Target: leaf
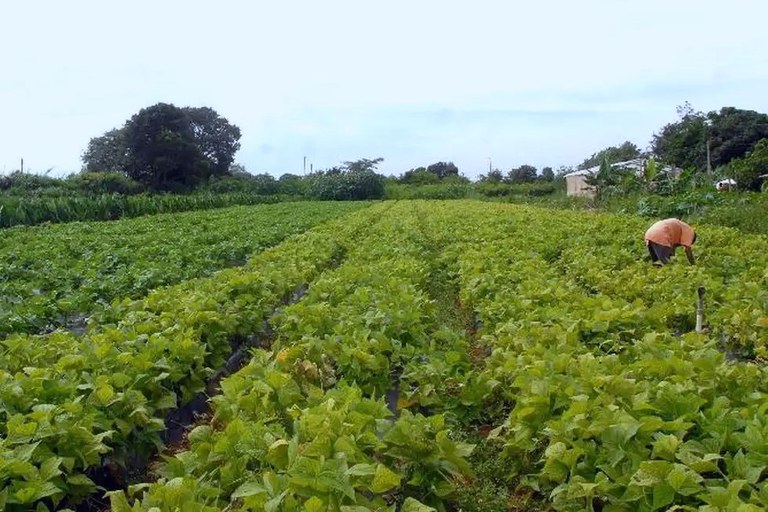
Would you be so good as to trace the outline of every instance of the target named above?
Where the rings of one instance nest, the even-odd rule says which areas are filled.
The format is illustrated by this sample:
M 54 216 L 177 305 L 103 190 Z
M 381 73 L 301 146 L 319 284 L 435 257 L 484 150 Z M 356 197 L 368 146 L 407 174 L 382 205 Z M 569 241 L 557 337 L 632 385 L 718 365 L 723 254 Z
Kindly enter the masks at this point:
M 375 474 L 377 467 L 373 464 L 364 464 L 360 463 L 353 466 L 346 471 L 346 474 L 350 476 L 370 476 Z
M 103 405 L 108 405 L 111 399 L 115 396 L 115 392 L 112 386 L 107 384 L 97 387 L 94 393 L 99 402 Z
M 378 464 L 376 468 L 372 484 L 371 485 L 371 490 L 376 493 L 383 493 L 399 486 L 401 481 L 401 477 L 382 464 Z
M 267 493 L 267 489 L 261 484 L 257 482 L 253 481 L 249 481 L 242 484 L 232 493 L 231 497 L 235 499 Z
M 663 508 L 673 502 L 675 495 L 675 490 L 669 485 L 663 482 L 653 486 L 653 508 L 656 510 Z
M 25 504 L 33 503 L 46 497 L 54 495 L 63 491 L 51 482 L 42 482 L 36 481 L 34 482 L 30 482 L 24 487 L 15 492 L 13 496 L 18 503 Z
M 413 498 L 408 497 L 404 502 L 400 512 L 437 512 L 437 510 L 424 504 Z
M 283 439 L 279 439 L 270 445 L 266 458 L 266 459 L 275 469 L 287 469 L 289 462 L 288 450 L 289 448 L 289 442 Z
M 308 500 L 304 503 L 303 512 L 325 512 L 326 508 L 322 500 L 315 496 L 313 496 Z

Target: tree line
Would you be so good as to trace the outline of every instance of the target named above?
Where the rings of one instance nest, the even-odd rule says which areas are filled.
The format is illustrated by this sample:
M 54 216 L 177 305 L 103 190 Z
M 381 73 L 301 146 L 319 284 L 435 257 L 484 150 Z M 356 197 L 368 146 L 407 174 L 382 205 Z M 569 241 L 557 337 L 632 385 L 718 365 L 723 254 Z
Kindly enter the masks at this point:
M 82 157 L 85 173 L 115 173 L 134 181 L 137 187 L 151 191 L 188 191 L 204 185 L 223 191 L 247 185 L 266 193 L 296 193 L 323 198 L 339 198 L 382 197 L 385 178 L 376 172 L 381 158 L 345 162 L 341 165 L 304 176 L 286 174 L 276 179 L 267 174 L 253 175 L 233 162 L 240 145 L 241 130 L 209 107 L 177 107 L 171 104 L 159 103 L 139 111 L 121 126 L 91 139 Z M 550 167 L 539 169 L 527 163 L 504 172 L 496 168 L 478 177 L 480 182 L 494 184 L 511 184 L 552 182 L 569 171 L 609 165 L 638 158 L 654 158 L 660 167 L 670 166 L 684 170 L 694 176 L 709 178 L 713 175 L 733 178 L 743 189 L 758 189 L 768 171 L 768 114 L 728 107 L 706 113 L 696 111 L 688 102 L 677 108 L 678 119 L 664 126 L 654 135 L 646 152 L 630 141 L 595 152 L 574 167 L 562 167 L 556 172 Z M 469 183 L 454 163 L 441 161 L 411 169 L 390 180 L 403 184 Z

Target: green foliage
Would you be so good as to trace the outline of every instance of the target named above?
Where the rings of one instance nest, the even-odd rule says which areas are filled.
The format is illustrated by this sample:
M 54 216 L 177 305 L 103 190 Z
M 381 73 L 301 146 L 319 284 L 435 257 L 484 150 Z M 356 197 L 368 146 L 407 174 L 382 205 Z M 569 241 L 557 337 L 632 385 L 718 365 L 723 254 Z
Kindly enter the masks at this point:
M 107 172 L 124 173 L 128 165 L 128 150 L 125 138 L 125 131 L 122 129 L 113 129 L 108 131 L 102 136 L 91 138 L 85 151 L 81 157 L 84 163 L 84 171 L 89 172 Z
M 123 127 L 106 132 L 103 136 L 92 138 L 82 157 L 86 171 L 106 171 L 123 173 L 153 190 L 188 190 L 206 181 L 212 176 L 221 176 L 227 174 L 239 147 L 240 130 L 208 107 L 195 108 L 189 107 L 179 108 L 171 104 L 159 103 L 143 109 L 126 121 Z
M 753 150 L 747 153 L 744 158 L 738 158 L 731 161 L 726 172 L 735 179 L 738 187 L 743 190 L 760 190 L 764 179 L 760 177 L 768 174 L 768 138 L 764 138 L 755 145 Z
M 553 170 L 552 167 L 544 167 L 542 170 L 541 179 L 546 182 L 553 182 L 555 179 L 555 175 Z
M 46 197 L 23 196 L 0 196 L 0 227 L 7 227 L 23 225 L 28 226 L 45 223 L 63 223 L 77 221 L 111 220 L 163 213 L 213 209 L 239 205 L 249 205 L 279 202 L 287 198 L 283 196 L 262 196 L 247 192 L 237 192 L 224 194 L 202 193 L 185 195 L 175 194 L 142 194 L 129 196 L 121 194 L 106 194 L 91 196 L 85 196 L 81 194 Z
M 0 337 L 14 332 L 37 332 L 68 324 L 105 306 L 114 299 L 138 297 L 157 287 L 208 274 L 218 269 L 244 262 L 250 254 L 278 243 L 287 236 L 359 207 L 353 204 L 285 203 L 254 207 L 239 207 L 216 211 L 158 215 L 108 223 L 86 223 L 64 224 L 9 230 L 4 235 L 5 244 L 0 249 L 0 272 L 5 277 L 0 284 Z
M 612 146 L 599 151 L 583 161 L 578 167 L 578 169 L 586 169 L 600 165 L 606 160 L 609 164 L 613 164 L 630 160 L 640 157 L 641 153 L 638 147 L 630 141 L 626 141 L 618 146 Z
M 667 125 L 653 137 L 652 146 L 653 153 L 663 162 L 683 168 L 691 167 L 701 170 L 706 169 L 707 159 L 707 141 L 709 141 L 712 166 L 715 168 L 726 165 L 734 159 L 743 157 L 752 150 L 761 139 L 768 137 L 768 115 L 753 111 L 724 107 L 719 111 L 712 111 L 706 114 L 694 111 L 689 103 L 678 108 L 679 121 Z
M 536 181 L 537 177 L 537 171 L 536 167 L 529 165 L 523 165 L 521 166 L 510 170 L 505 180 L 507 183 L 514 184 L 528 183 Z
M 45 507 L 42 498 L 58 503 L 66 496 L 73 505 L 96 487 L 83 473 L 102 464 L 102 456 L 108 453 L 111 460 L 123 463 L 129 454 L 146 454 L 156 447 L 166 411 L 186 402 L 205 387 L 205 381 L 215 369 L 221 367 L 232 348 L 230 341 L 263 333 L 265 318 L 300 285 L 306 284 L 337 259 L 349 239 L 371 222 L 372 216 L 367 214 L 342 222 L 336 222 L 293 238 L 252 258 L 243 268 L 225 270 L 210 277 L 191 280 L 169 288 L 159 288 L 143 299 L 116 301 L 102 319 L 81 336 L 63 332 L 36 337 L 14 335 L 0 343 L 0 413 L 5 420 L 0 437 L 0 498 L 9 512 Z M 187 488 L 182 492 L 168 492 L 165 496 L 177 502 L 197 491 Z
M 61 186 L 60 180 L 46 175 L 40 175 L 15 171 L 7 175 L 0 176 L 0 190 L 9 195 L 37 195 L 43 192 L 47 189 L 55 189 Z
M 767 508 L 768 424 L 765 419 L 768 383 L 761 363 L 768 354 L 767 239 L 724 228 L 696 224 L 698 265 L 650 266 L 641 236 L 651 221 L 638 217 L 473 201 L 404 201 L 378 204 L 292 238 L 255 256 L 246 266 L 156 290 L 143 299 L 114 302 L 82 336 L 59 332 L 42 337 L 12 336 L 0 343 L 0 477 L 0 498 L 9 512 L 74 502 L 95 487 L 81 475 L 107 455 L 117 461 L 133 451 L 152 450 L 165 411 L 203 389 L 206 377 L 230 355 L 231 341 L 263 333 L 266 318 L 274 334 L 245 367 L 221 381 L 221 393 L 212 398 L 213 417 L 192 429 L 183 448 L 164 458 L 153 480 L 110 494 L 114 511 L 194 510 L 342 510 L 564 510 L 759 510 Z M 706 286 L 706 332 L 692 332 L 697 287 Z M 299 301 L 282 303 L 299 284 L 310 284 Z
M 428 171 L 424 166 L 405 172 L 399 180 L 401 183 L 421 185 L 428 184 L 433 184 L 439 182 L 439 178 L 435 173 Z
M 452 162 L 441 162 L 443 161 L 429 165 L 426 169 L 427 171 L 435 175 L 439 180 L 443 180 L 450 177 L 459 177 L 459 170 L 457 166 Z
M 91 196 L 95 195 L 114 194 L 130 195 L 140 193 L 144 191 L 144 187 L 138 182 L 118 172 L 83 172 L 69 178 L 69 180 L 82 194 Z
M 374 171 L 375 167 L 384 159 L 378 158 L 374 160 L 363 159 L 355 162 L 345 162 L 345 167 L 315 172 L 307 177 L 309 198 L 322 200 L 354 200 L 379 199 L 384 197 L 384 177 Z

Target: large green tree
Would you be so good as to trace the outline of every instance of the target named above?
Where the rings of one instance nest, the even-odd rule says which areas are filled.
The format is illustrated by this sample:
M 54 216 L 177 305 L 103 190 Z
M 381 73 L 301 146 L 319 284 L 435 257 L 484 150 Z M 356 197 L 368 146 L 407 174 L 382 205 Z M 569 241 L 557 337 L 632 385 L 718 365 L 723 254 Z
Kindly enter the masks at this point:
M 171 104 L 160 103 L 143 109 L 128 120 L 122 128 L 111 130 L 103 135 L 92 139 L 82 157 L 86 171 L 115 171 L 120 172 L 155 190 L 175 190 L 191 188 L 213 176 L 220 176 L 228 174 L 236 152 L 239 148 L 240 130 L 210 108 L 178 107 Z
M 126 123 L 123 129 L 127 150 L 128 162 L 125 171 L 128 176 L 157 190 L 175 190 L 191 188 L 208 178 L 212 173 L 212 163 L 205 158 L 202 151 L 196 144 L 195 134 L 189 117 L 185 111 L 171 104 L 161 103 L 141 110 Z
M 196 146 L 210 163 L 212 173 L 216 175 L 222 175 L 226 174 L 234 160 L 234 155 L 240 148 L 239 140 L 241 136 L 240 128 L 231 124 L 214 110 L 208 107 L 185 107 L 183 110 L 189 118 L 194 136 Z
M 694 110 L 688 102 L 677 108 L 679 118 L 676 122 L 665 125 L 658 133 L 654 134 L 651 144 L 653 154 L 662 162 L 684 168 L 693 168 L 702 170 L 707 168 L 707 144 L 709 143 L 711 166 L 715 168 L 726 165 L 735 158 L 741 158 L 753 149 L 758 141 L 768 136 L 768 115 L 749 110 L 738 109 L 733 107 L 724 107 L 717 111 L 712 111 L 706 114 Z

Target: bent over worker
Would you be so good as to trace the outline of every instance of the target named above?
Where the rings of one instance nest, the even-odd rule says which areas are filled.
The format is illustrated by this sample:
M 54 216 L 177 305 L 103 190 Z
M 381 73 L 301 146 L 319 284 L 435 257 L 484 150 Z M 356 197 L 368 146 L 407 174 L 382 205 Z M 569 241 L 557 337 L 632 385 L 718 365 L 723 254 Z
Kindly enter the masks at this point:
M 671 218 L 656 222 L 649 228 L 645 234 L 645 241 L 654 264 L 661 265 L 668 263 L 670 257 L 674 255 L 676 248 L 680 246 L 684 247 L 687 258 L 691 265 L 695 265 L 695 261 L 691 246 L 696 242 L 696 234 L 691 226 L 678 219 Z

